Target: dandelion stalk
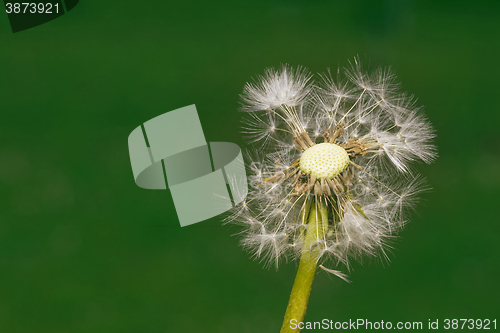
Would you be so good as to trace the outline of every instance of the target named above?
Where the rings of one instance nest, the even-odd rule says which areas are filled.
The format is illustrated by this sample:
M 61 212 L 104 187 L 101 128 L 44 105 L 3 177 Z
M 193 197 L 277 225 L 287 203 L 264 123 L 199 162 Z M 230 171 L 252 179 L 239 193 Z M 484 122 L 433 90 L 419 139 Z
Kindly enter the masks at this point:
M 324 203 L 317 203 L 310 208 L 309 221 L 307 227 L 307 232 L 305 238 L 303 252 L 301 256 L 299 266 L 290 297 L 282 327 L 280 333 L 300 332 L 299 328 L 291 329 L 290 321 L 294 319 L 298 322 L 303 322 L 308 304 L 311 288 L 316 271 L 319 256 L 318 255 L 319 249 L 313 247 L 318 235 L 321 237 L 328 223 L 328 210 Z

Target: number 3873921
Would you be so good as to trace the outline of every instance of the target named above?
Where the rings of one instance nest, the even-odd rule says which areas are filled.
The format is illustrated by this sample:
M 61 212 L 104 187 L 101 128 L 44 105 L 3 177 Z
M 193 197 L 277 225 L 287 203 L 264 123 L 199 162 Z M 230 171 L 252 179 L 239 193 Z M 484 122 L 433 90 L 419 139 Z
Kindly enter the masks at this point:
M 57 3 L 54 4 L 50 3 L 6 3 L 6 11 L 8 15 L 12 13 L 17 14 L 28 14 L 26 13 L 34 14 L 36 13 L 41 14 L 45 13 L 46 14 L 59 13 L 59 4 Z

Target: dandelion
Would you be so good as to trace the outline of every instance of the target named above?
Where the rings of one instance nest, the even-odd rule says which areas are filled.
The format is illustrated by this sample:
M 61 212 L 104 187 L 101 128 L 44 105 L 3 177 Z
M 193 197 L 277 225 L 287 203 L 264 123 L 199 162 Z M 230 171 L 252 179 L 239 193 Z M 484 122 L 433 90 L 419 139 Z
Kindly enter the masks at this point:
M 256 148 L 248 153 L 248 176 L 249 195 L 227 220 L 243 225 L 242 245 L 267 264 L 278 266 L 282 261 L 299 260 L 299 266 L 281 332 L 299 331 L 291 328 L 290 320 L 303 321 L 314 276 L 318 266 L 324 270 L 348 281 L 345 273 L 324 266 L 341 264 L 349 270 L 351 259 L 361 261 L 365 255 L 387 257 L 389 242 L 407 222 L 406 211 L 418 201 L 417 195 L 425 189 L 424 182 L 410 165 L 414 161 L 432 162 L 437 155 L 431 140 L 434 136 L 432 128 L 415 103 L 413 97 L 398 92 L 395 76 L 388 70 L 381 69 L 366 75 L 356 58 L 353 64 L 344 71 L 345 79 L 341 80 L 341 72 L 337 71 L 335 79 L 330 72 L 320 75 L 317 83 L 312 81 L 312 75 L 303 68 L 294 69 L 286 65 L 277 70 L 269 69 L 253 83 L 246 83 L 242 96 L 245 115 L 243 131 Z

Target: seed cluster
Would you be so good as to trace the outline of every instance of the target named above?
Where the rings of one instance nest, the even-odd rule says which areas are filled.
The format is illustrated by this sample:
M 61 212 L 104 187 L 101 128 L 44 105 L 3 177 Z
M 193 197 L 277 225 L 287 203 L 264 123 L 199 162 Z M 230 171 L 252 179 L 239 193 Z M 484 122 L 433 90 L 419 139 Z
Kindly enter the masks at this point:
M 346 69 L 344 80 L 338 70 L 336 79 L 330 72 L 314 77 L 302 67 L 294 69 L 284 65 L 281 69 L 269 69 L 254 82 L 246 83 L 243 94 L 244 132 L 256 146 L 248 152 L 248 183 L 241 184 L 248 190 L 248 195 L 226 220 L 244 225 L 242 245 L 258 258 L 277 266 L 280 260 L 298 259 L 305 253 L 315 253 L 318 261 L 332 260 L 335 265 L 341 263 L 349 267 L 351 259 L 362 260 L 365 255 L 386 257 L 388 244 L 394 236 L 408 221 L 407 208 L 414 206 L 418 199 L 417 195 L 425 189 L 424 183 L 410 166 L 415 161 L 432 162 L 437 155 L 431 140 L 434 136 L 432 127 L 409 95 L 398 92 L 394 76 L 390 71 L 381 69 L 369 73 L 363 72 L 356 58 L 351 67 Z

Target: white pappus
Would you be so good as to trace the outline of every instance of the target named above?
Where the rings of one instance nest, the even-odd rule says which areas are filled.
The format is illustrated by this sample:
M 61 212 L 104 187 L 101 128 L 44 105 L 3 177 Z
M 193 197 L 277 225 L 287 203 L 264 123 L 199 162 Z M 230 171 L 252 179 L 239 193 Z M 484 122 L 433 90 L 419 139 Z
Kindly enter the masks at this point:
M 294 69 L 286 65 L 278 69 L 269 69 L 252 83 L 247 83 L 242 93 L 243 131 L 255 148 L 247 152 L 248 196 L 232 213 L 227 220 L 244 226 L 242 245 L 260 259 L 278 266 L 280 260 L 298 259 L 304 251 L 316 251 L 318 264 L 332 259 L 334 265 L 342 263 L 349 269 L 351 259 L 361 260 L 364 255 L 386 257 L 388 242 L 407 222 L 406 211 L 418 201 L 417 195 L 425 188 L 423 179 L 410 167 L 410 163 L 420 160 L 430 164 L 437 156 L 435 147 L 431 142 L 435 132 L 419 108 L 415 107 L 413 97 L 398 92 L 395 76 L 389 70 L 379 69 L 370 74 L 365 73 L 356 58 L 349 68 L 337 72 L 334 78 L 330 73 L 320 74 L 315 82 L 312 75 L 304 68 Z M 316 214 L 316 224 L 308 223 L 309 214 Z M 319 266 L 324 269 L 345 278 L 340 272 Z M 305 246 L 308 239 L 312 244 Z

